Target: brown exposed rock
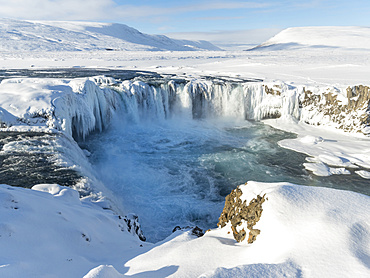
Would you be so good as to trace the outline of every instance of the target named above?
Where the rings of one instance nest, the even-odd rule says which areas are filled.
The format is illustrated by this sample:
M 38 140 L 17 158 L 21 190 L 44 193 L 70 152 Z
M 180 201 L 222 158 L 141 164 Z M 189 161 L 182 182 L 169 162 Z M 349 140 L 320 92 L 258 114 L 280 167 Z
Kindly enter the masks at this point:
M 264 89 L 266 93 L 266 94 L 270 94 L 280 96 L 281 94 L 281 87 L 278 85 L 274 85 L 273 87 L 275 88 L 270 88 L 266 85 L 264 85 Z
M 304 95 L 301 101 L 301 108 L 314 112 L 316 112 L 311 114 L 321 113 L 329 118 L 332 123 L 337 124 L 338 128 L 342 129 L 349 132 L 354 131 L 360 132 L 365 127 L 370 125 L 370 88 L 366 86 L 360 85 L 359 86 L 349 87 L 347 89 L 347 95 L 348 103 L 342 102 L 338 99 L 338 93 L 334 91 L 328 91 L 321 96 L 320 94 L 315 94 L 307 89 L 303 91 Z M 306 119 L 306 123 L 319 125 L 321 123 L 316 122 L 312 119 Z
M 246 222 L 249 232 L 248 239 L 248 243 L 253 243 L 260 232 L 261 231 L 257 229 L 253 229 L 253 227 L 260 219 L 263 210 L 262 208 L 262 204 L 265 200 L 265 195 L 261 196 L 259 195 L 255 198 L 250 201 L 249 205 L 247 205 L 246 201 L 242 202 L 241 198 L 242 192 L 239 188 L 235 188 L 225 199 L 225 206 L 221 215 L 219 219 L 218 226 L 221 227 L 225 227 L 228 222 L 230 222 L 234 238 L 237 242 L 242 242 L 246 237 L 247 233 L 244 228 L 242 230 L 238 231 L 237 227 Z

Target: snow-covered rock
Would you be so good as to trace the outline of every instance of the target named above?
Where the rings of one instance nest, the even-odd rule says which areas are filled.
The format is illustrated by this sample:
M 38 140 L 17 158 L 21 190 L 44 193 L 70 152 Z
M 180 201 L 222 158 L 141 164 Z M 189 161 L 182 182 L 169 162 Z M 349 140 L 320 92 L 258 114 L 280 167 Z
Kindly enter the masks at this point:
M 370 234 L 370 226 L 368 220 L 370 214 L 369 205 L 369 196 L 359 194 L 352 192 L 315 187 L 300 186 L 287 183 L 267 183 L 249 182 L 238 187 L 242 194 L 239 198 L 250 201 L 258 195 L 265 195 L 268 200 L 262 204 L 263 210 L 260 220 L 254 227 L 261 231 L 257 239 L 252 245 L 245 242 L 238 243 L 234 240 L 231 225 L 209 231 L 202 237 L 194 239 L 186 232 L 171 238 L 154 246 L 147 252 L 129 261 L 124 265 L 130 268 L 126 275 L 143 275 L 148 274 L 152 277 L 162 277 L 167 275 L 173 277 L 319 277 L 353 277 L 353 272 L 359 277 L 365 277 L 369 276 Z
M 83 138 L 92 131 L 96 129 L 101 130 L 108 124 L 113 112 L 119 104 L 118 95 L 115 91 L 105 88 L 100 88 L 93 78 L 76 79 L 72 80 L 54 79 L 36 79 L 20 78 L 18 79 L 6 79 L 1 81 L 0 86 L 0 104 L 1 108 L 0 121 L 3 127 L 13 127 L 13 130 L 40 127 L 45 130 L 52 129 L 63 131 L 67 135 Z

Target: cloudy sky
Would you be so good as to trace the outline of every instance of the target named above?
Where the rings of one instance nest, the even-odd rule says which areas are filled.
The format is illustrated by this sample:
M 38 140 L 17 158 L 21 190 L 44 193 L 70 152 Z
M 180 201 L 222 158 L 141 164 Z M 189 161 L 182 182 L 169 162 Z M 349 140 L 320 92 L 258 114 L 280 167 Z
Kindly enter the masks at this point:
M 259 0 L 245 1 L 233 0 L 229 1 L 221 0 L 189 0 L 185 1 L 161 0 L 10 0 L 0 0 L 0 17 L 20 19 L 41 20 L 75 20 L 113 22 L 124 23 L 146 33 L 156 34 L 167 33 L 197 34 L 203 36 L 210 34 L 218 37 L 244 34 L 245 30 L 261 30 L 252 32 L 257 39 L 267 33 L 293 26 L 309 26 L 328 25 L 341 26 L 345 25 L 370 26 L 370 0 Z

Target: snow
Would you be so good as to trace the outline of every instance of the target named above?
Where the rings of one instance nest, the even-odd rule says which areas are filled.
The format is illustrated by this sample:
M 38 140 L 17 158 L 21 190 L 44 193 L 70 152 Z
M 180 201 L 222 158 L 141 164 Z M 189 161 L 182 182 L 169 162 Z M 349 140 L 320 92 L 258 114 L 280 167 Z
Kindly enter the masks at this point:
M 82 138 L 87 134 L 96 129 L 101 130 L 107 125 L 116 105 L 118 105 L 117 96 L 114 91 L 101 89 L 96 84 L 95 80 L 83 79 L 66 80 L 60 79 L 43 79 L 15 78 L 15 79 L 3 79 L 0 84 L 0 105 L 3 111 L 0 118 L 1 122 L 9 127 L 13 126 L 13 130 L 23 130 L 27 129 L 31 130 L 36 126 L 42 128 L 46 131 L 50 131 L 50 129 L 63 130 L 67 135 L 72 136 L 72 131 L 75 127 L 77 134 Z
M 368 179 L 370 179 L 370 173 L 369 171 L 361 170 L 359 171 L 355 171 L 355 173 L 359 175 L 363 178 Z
M 111 211 L 105 210 L 90 201 L 79 200 L 77 192 L 72 189 L 56 185 L 37 185 L 32 189 L 17 188 L 4 185 L 0 185 L 1 213 L 0 240 L 1 276 L 23 277 L 25 272 L 31 277 L 38 277 L 44 275 L 61 277 L 66 274 L 76 277 L 121 277 L 136 275 L 155 277 L 234 277 L 240 275 L 244 277 L 264 277 L 268 275 L 276 277 L 295 275 L 307 277 L 352 277 L 355 272 L 357 277 L 364 277 L 368 275 L 370 247 L 369 242 L 370 227 L 368 222 L 369 210 L 369 197 L 356 193 L 325 188 L 300 186 L 287 183 L 261 183 L 249 181 L 246 185 L 239 186 L 243 193 L 242 198 L 249 200 L 259 194 L 266 194 L 267 200 L 264 204 L 261 219 L 255 227 L 262 231 L 252 246 L 245 243 L 236 243 L 229 232 L 231 227 L 213 229 L 200 238 L 191 235 L 189 231 L 177 231 L 167 239 L 156 244 L 148 244 L 141 242 L 134 236 L 129 233 L 123 221 Z
M 121 274 L 111 265 L 101 265 L 97 267 L 88 272 L 84 277 L 85 278 L 110 278 L 125 277 L 125 276 Z
M 348 192 L 320 188 L 304 187 L 285 183 L 271 184 L 250 182 L 242 186 L 243 194 L 253 195 L 266 193 L 268 200 L 264 203 L 261 219 L 255 227 L 261 230 L 261 234 L 257 238 L 256 242 L 251 245 L 244 243 L 236 243 L 228 232 L 230 227 L 208 231 L 203 237 L 191 240 L 189 234 L 185 233 L 163 243 L 156 245 L 149 251 L 127 262 L 126 266 L 131 267 L 126 275 L 133 275 L 143 273 L 152 269 L 161 270 L 172 265 L 173 277 L 198 277 L 204 273 L 204 277 L 232 277 L 232 273 L 243 273 L 248 277 L 264 277 L 264 273 L 280 277 L 294 274 L 305 277 L 327 277 L 331 276 L 350 277 L 355 273 L 360 277 L 365 277 L 369 272 L 368 268 L 369 240 L 369 225 L 367 220 L 369 214 L 368 197 Z M 194 267 L 196 261 L 201 262 Z M 349 198 L 354 201 L 348 203 Z M 251 273 L 246 272 L 250 268 Z
M 0 51 L 4 52 L 21 51 L 89 51 L 95 50 L 128 51 L 161 51 L 165 50 L 170 51 L 216 50 L 221 50 L 207 41 L 174 40 L 162 35 L 152 35 L 144 34 L 133 28 L 123 24 L 111 23 L 83 22 L 66 22 L 44 21 L 26 21 L 7 19 L 0 19 Z
M 309 155 L 306 159 L 309 163 L 305 163 L 304 166 L 307 170 L 312 171 L 314 175 L 327 176 L 334 174 L 349 174 L 348 169 L 355 169 L 359 167 L 370 169 L 370 147 L 369 149 L 370 139 L 365 137 L 357 137 L 353 134 L 346 134 L 337 130 L 332 129 L 325 127 L 318 127 L 305 124 L 301 122 L 297 123 L 281 119 L 264 120 L 268 124 L 274 127 L 298 134 L 297 139 L 286 139 L 279 142 L 279 146 Z M 356 172 L 362 177 L 367 176 L 364 169 Z M 334 166 L 337 168 L 332 168 L 328 166 Z
M 103 210 L 99 205 L 87 200 L 79 199 L 79 193 L 73 189 L 53 184 L 35 185 L 32 190 L 4 185 L 0 185 L 0 197 L 1 201 L 0 212 L 2 221 L 0 227 L 0 277 L 24 277 L 25 273 L 30 277 L 39 277 L 45 275 L 61 277 L 67 275 L 75 277 L 81 277 L 91 269 L 104 262 L 112 262 L 119 269 L 120 260 L 133 256 L 144 243 L 127 231 L 127 227 L 124 221 L 111 211 Z
M 329 176 L 335 174 L 339 175 L 340 174 L 352 174 L 347 169 L 343 168 L 334 168 L 328 167 L 325 163 L 321 162 L 318 162 L 314 163 L 304 163 L 303 165 L 307 170 L 312 171 L 313 174 L 319 176 Z
M 261 49 L 262 50 L 271 49 L 276 50 L 304 48 L 332 48 L 330 49 L 340 48 L 362 50 L 369 50 L 370 46 L 370 27 L 365 27 L 345 26 L 341 27 L 335 26 L 319 26 L 315 27 L 299 27 L 287 28 L 265 42 L 255 48 L 257 50 Z
M 234 242 L 229 226 L 208 231 L 202 238 L 196 238 L 188 231 L 177 231 L 164 241 L 153 244 L 144 243 L 130 233 L 124 221 L 108 207 L 112 204 L 103 199 L 81 198 L 75 190 L 57 185 L 35 185 L 32 190 L 0 185 L 0 276 L 8 277 L 41 276 L 106 277 L 140 276 L 145 277 L 214 277 L 261 276 L 284 277 L 288 276 L 317 277 L 369 277 L 370 255 L 369 197 L 357 193 L 317 187 L 308 187 L 284 183 L 260 183 L 251 181 L 241 187 L 246 201 L 265 192 L 268 199 L 263 205 L 263 215 L 256 227 L 262 231 L 253 245 Z M 298 99 L 304 87 L 319 95 L 329 90 L 335 93 L 342 102 L 346 102 L 346 87 L 360 84 L 369 85 L 370 64 L 369 27 L 311 27 L 287 29 L 254 50 L 241 52 L 211 51 L 177 51 L 197 49 L 215 49 L 207 43 L 175 41 L 162 36 L 148 36 L 122 24 L 72 22 L 34 22 L 3 19 L 0 23 L 0 61 L 2 69 L 21 68 L 101 67 L 111 69 L 149 70 L 187 78 L 188 84 L 176 88 L 179 113 L 186 118 L 192 115 L 192 98 L 198 90 L 204 90 L 208 104 L 197 112 L 216 114 L 223 117 L 240 117 L 259 120 L 279 112 L 281 119 L 264 120 L 268 125 L 298 134 L 297 138 L 280 141 L 280 146 L 308 155 L 306 169 L 319 176 L 344 175 L 354 172 L 363 179 L 370 179 L 370 153 L 368 137 L 342 133 L 325 115 L 299 111 Z M 79 161 L 81 167 L 90 168 L 84 156 L 90 153 L 77 150 L 71 135 L 84 137 L 94 130 L 102 131 L 124 99 L 134 119 L 140 117 L 139 106 L 146 106 L 149 114 L 162 119 L 169 111 L 169 103 L 164 92 L 174 84 L 168 83 L 156 89 L 143 82 L 125 81 L 114 89 L 108 88 L 116 81 L 105 77 L 74 79 L 47 79 L 18 77 L 2 80 L 0 84 L 0 122 L 3 131 L 10 130 L 62 132 L 72 148 L 63 154 L 72 161 Z M 243 83 L 232 90 L 232 94 L 227 86 L 214 86 L 205 76 L 237 80 Z M 265 86 L 271 88 L 278 84 L 280 96 L 267 94 Z M 3 146 L 3 153 L 23 147 L 12 143 Z M 322 122 L 321 127 L 304 124 L 308 120 Z M 245 79 L 261 79 L 260 83 L 245 83 Z M 90 177 L 92 183 L 100 189 L 98 182 Z M 106 51 L 107 48 L 121 51 Z M 114 202 L 114 196 L 107 196 Z

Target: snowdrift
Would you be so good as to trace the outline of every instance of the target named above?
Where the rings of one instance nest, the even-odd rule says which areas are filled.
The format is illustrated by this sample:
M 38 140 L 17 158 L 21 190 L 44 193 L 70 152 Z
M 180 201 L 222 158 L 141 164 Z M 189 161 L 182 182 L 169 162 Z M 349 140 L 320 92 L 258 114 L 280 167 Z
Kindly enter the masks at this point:
M 0 276 L 5 277 L 33 277 L 47 276 L 64 277 L 128 277 L 134 276 L 145 277 L 328 277 L 367 277 L 369 273 L 369 262 L 370 254 L 369 197 L 352 192 L 321 188 L 307 187 L 286 183 L 265 183 L 249 182 L 239 187 L 242 193 L 241 199 L 249 201 L 257 196 L 266 194 L 266 200 L 262 206 L 263 210 L 260 221 L 254 226 L 261 231 L 253 245 L 246 242 L 237 243 L 234 239 L 229 225 L 208 231 L 203 237 L 198 238 L 189 231 L 177 231 L 168 238 L 156 244 L 148 244 L 140 241 L 129 232 L 123 219 L 108 210 L 103 210 L 98 203 L 78 199 L 78 193 L 74 190 L 56 185 L 37 185 L 32 189 L 16 188 L 4 185 L 0 185 L 0 214 L 2 221 L 0 225 Z
M 122 24 L 110 23 L 76 22 L 28 21 L 24 21 L 8 19 L 0 19 L 0 51 L 4 52 L 21 51 L 85 51 L 100 50 L 143 51 L 182 51 L 205 50 L 221 50 L 207 41 L 192 41 L 171 39 L 162 35 L 150 35 L 142 33 L 131 27 Z
M 368 50 L 370 49 L 370 27 L 334 27 L 336 26 L 325 27 L 319 26 L 321 27 L 296 27 L 285 29 L 270 39 L 253 49 L 254 50 L 273 50 L 296 49 L 304 49 L 308 48 L 313 49 L 321 49 L 325 48 L 330 49 L 345 49 Z
M 81 277 L 90 269 L 102 263 L 113 263 L 118 267 L 121 260 L 131 258 L 137 254 L 141 244 L 146 245 L 130 232 L 124 217 L 114 213 L 110 210 L 105 210 L 101 202 L 92 202 L 88 199 L 79 199 L 78 192 L 70 188 L 52 184 L 42 184 L 34 186 L 32 190 L 4 185 L 0 185 L 0 215 L 1 219 L 0 230 L 0 277 L 40 277 L 44 276 L 65 277 Z
M 234 239 L 229 225 L 221 229 L 215 229 L 208 232 L 202 237 L 197 239 L 192 238 L 189 232 L 173 236 L 166 241 L 156 245 L 149 251 L 125 263 L 130 268 L 126 275 L 142 274 L 154 269 L 158 271 L 157 277 L 161 277 L 161 272 L 174 277 L 329 277 L 351 277 L 355 272 L 357 277 L 366 277 L 369 273 L 369 256 L 370 252 L 369 237 L 370 226 L 367 220 L 370 212 L 368 204 L 370 197 L 350 192 L 320 188 L 298 186 L 287 183 L 265 183 L 249 182 L 238 187 L 243 193 L 240 198 L 248 202 L 258 195 L 265 195 L 267 199 L 262 205 L 263 210 L 260 221 L 254 226 L 261 231 L 256 241 L 250 245 L 246 242 L 237 243 Z M 155 271 L 152 277 L 156 277 Z M 246 228 L 246 224 L 241 224 Z

